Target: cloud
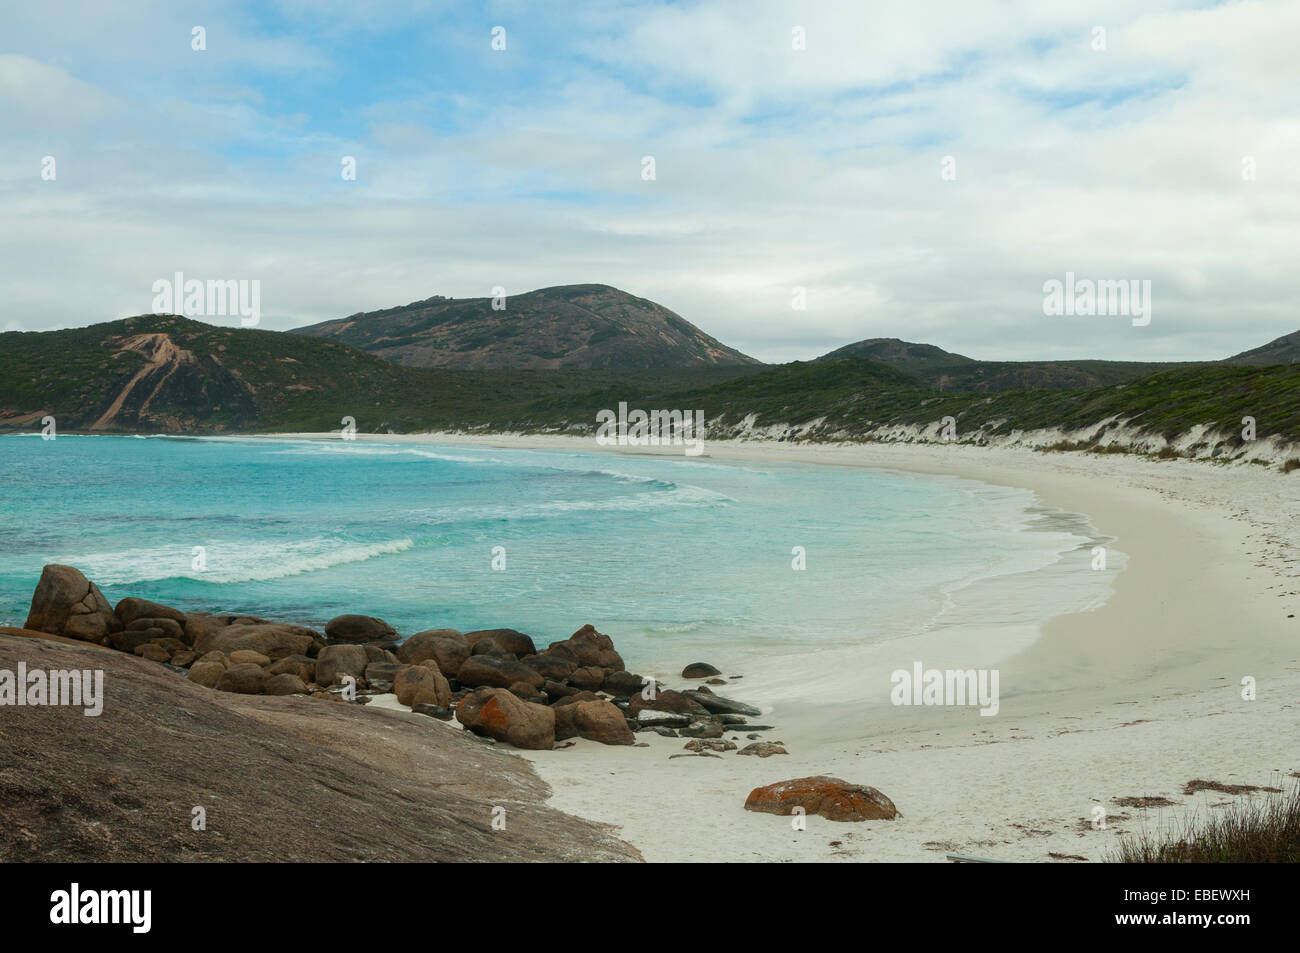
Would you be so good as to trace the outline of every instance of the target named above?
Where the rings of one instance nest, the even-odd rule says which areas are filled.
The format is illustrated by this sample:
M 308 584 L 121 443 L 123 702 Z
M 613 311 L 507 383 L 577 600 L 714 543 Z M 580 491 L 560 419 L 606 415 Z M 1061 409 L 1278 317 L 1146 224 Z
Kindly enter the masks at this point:
M 617 3 L 539 13 L 525 4 L 328 5 L 276 4 L 274 18 L 230 2 L 211 9 L 214 32 L 243 39 L 208 61 L 189 51 L 187 19 L 164 4 L 110 23 L 87 4 L 63 36 L 58 15 L 27 7 L 0 66 L 0 124 L 12 132 L 0 163 L 0 200 L 11 223 L 0 237 L 0 321 L 32 329 L 85 324 L 147 309 L 152 280 L 173 273 L 262 280 L 264 323 L 282 328 L 441 294 L 469 296 L 572 282 L 606 282 L 663 303 L 726 342 L 768 360 L 806 358 L 864 336 L 924 340 L 979 357 L 1218 358 L 1296 329 L 1294 248 L 1300 247 L 1300 120 L 1294 99 L 1300 3 L 960 3 Z M 1121 320 L 1044 317 L 1042 283 L 1067 272 L 1101 278 L 1151 278 L 1155 318 L 1140 330 Z M 500 22 L 510 32 L 507 52 L 490 51 L 488 30 Z M 40 180 L 41 156 L 58 153 L 58 181 Z M 358 181 L 340 180 L 341 156 L 357 157 Z M 807 288 L 808 310 L 791 309 L 794 287 Z M 641 178 L 644 155 L 655 157 L 656 179 Z M 807 49 L 791 48 L 792 28 L 804 28 Z M 940 175 L 945 156 L 955 161 L 956 179 Z

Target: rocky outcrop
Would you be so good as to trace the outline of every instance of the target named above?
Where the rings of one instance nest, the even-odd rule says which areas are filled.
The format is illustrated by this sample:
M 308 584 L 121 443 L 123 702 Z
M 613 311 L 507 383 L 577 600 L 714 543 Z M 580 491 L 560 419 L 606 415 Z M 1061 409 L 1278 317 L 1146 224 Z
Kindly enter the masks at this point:
M 636 861 L 640 855 L 605 828 L 544 806 L 550 792 L 522 758 L 511 757 L 422 715 L 300 698 L 216 692 L 188 681 L 175 671 L 121 652 L 45 638 L 0 635 L 0 669 L 98 669 L 104 671 L 105 707 L 101 717 L 85 717 L 79 708 L 60 706 L 4 707 L 0 764 L 22 769 L 0 772 L 0 862 L 305 862 Z M 195 806 L 206 810 L 205 830 L 192 829 Z M 504 817 L 507 832 L 492 828 L 494 817 Z
M 49 566 L 33 600 L 33 621 L 57 620 L 79 598 L 102 617 L 106 646 L 181 670 L 192 684 L 239 695 L 306 696 L 337 702 L 367 704 L 377 695 L 392 693 L 400 704 L 445 719 L 453 716 L 470 731 L 519 747 L 542 749 L 575 738 L 618 746 L 637 745 L 637 731 L 709 741 L 748 727 L 745 717 L 759 709 L 715 694 L 706 684 L 684 692 L 662 688 L 653 680 L 627 670 L 610 637 L 589 624 L 538 653 L 533 637 L 508 627 L 462 633 L 452 628 L 427 629 L 399 643 L 391 626 L 376 617 L 352 614 L 337 616 L 326 623 L 324 636 L 312 628 L 243 615 L 182 611 L 147 599 L 127 597 L 110 610 L 89 581 L 72 567 Z M 749 746 L 743 753 L 766 753 L 774 748 L 766 743 Z M 730 741 L 694 753 L 735 750 Z M 41 633 L 41 638 L 64 639 L 57 633 Z
M 745 810 L 789 816 L 797 808 L 802 808 L 808 815 L 816 814 L 833 821 L 858 821 L 896 818 L 898 813 L 892 801 L 874 787 L 851 784 L 841 779 L 827 776 L 815 776 L 789 780 L 753 789 L 745 803 Z
M 110 635 L 122 629 L 123 625 L 100 590 L 75 568 L 58 564 L 49 564 L 44 567 L 35 591 L 24 628 L 100 644 L 107 644 Z

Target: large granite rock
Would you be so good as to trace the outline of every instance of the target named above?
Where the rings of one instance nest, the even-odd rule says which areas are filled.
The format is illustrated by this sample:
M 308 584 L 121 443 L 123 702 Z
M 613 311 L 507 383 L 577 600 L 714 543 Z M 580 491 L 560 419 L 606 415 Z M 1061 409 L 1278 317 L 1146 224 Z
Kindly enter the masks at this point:
M 480 688 L 461 699 L 455 709 L 456 719 L 470 731 L 525 749 L 547 750 L 553 747 L 555 739 L 555 713 L 550 707 L 521 700 L 504 688 Z
M 500 628 L 501 629 L 478 630 L 466 633 L 465 637 L 474 655 L 485 654 L 496 652 L 505 653 L 518 657 L 534 654 L 536 650 L 533 638 L 514 629 Z
M 357 644 L 391 639 L 396 636 L 395 630 L 382 619 L 356 614 L 347 614 L 335 617 L 328 621 L 325 627 L 325 636 L 332 642 L 352 643 Z
M 814 776 L 789 780 L 753 789 L 744 805 L 746 810 L 784 815 L 790 815 L 795 807 L 802 807 L 807 814 L 816 814 L 834 821 L 854 821 L 892 819 L 899 813 L 890 799 L 873 787 L 851 784 L 841 779 L 827 776 Z
M 130 628 L 133 623 L 141 619 L 166 619 L 183 626 L 186 621 L 186 614 L 176 609 L 144 599 L 135 597 L 128 597 L 119 601 L 114 611 L 124 626 Z
M 326 687 L 336 684 L 340 675 L 350 675 L 358 679 L 363 678 L 367 667 L 370 663 L 364 647 L 353 644 L 337 644 L 326 646 L 320 650 L 316 660 L 315 673 L 317 683 Z
M 319 635 L 314 630 L 295 625 L 275 623 L 255 623 L 223 626 L 204 625 L 198 630 L 193 642 L 193 649 L 200 653 L 219 651 L 227 655 L 242 648 L 258 652 L 274 661 L 293 655 L 310 655 L 320 651 Z
M 627 711 L 629 716 L 635 718 L 642 710 L 653 710 L 693 716 L 704 716 L 709 714 L 707 709 L 685 694 L 674 690 L 660 690 L 649 700 L 639 693 L 631 697 Z
M 598 632 L 591 624 L 583 626 L 566 641 L 552 643 L 545 652 L 550 654 L 573 658 L 580 666 L 596 667 L 617 671 L 623 671 L 625 666 L 621 657 L 615 650 L 612 640 L 608 635 Z
M 28 616 L 23 628 L 59 635 L 98 644 L 107 644 L 111 634 L 121 630 L 123 625 L 100 590 L 75 568 L 58 564 L 49 564 L 44 567 L 33 596 Z
M 427 704 L 445 708 L 449 706 L 451 701 L 451 691 L 447 680 L 439 670 L 435 661 L 431 659 L 427 659 L 418 665 L 404 666 L 397 672 L 393 682 L 393 690 L 399 703 L 412 707 L 417 704 Z
M 506 688 L 521 682 L 539 690 L 544 686 L 546 679 L 539 673 L 518 661 L 486 655 L 475 655 L 463 663 L 458 670 L 457 681 L 466 686 L 475 687 L 481 686 Z
M 230 664 L 220 677 L 216 687 L 222 691 L 244 694 L 263 694 L 269 677 L 261 666 L 251 663 Z
M 470 657 L 470 647 L 465 636 L 455 629 L 446 628 L 427 630 L 413 634 L 396 648 L 396 657 L 403 663 L 414 665 L 428 659 L 435 659 L 441 672 L 449 678 L 455 678 L 462 663 Z
M 563 710 L 573 712 L 574 725 L 579 736 L 591 740 L 608 745 L 635 745 L 635 736 L 628 726 L 622 710 L 604 699 L 596 701 L 581 701 L 570 705 L 562 706 Z

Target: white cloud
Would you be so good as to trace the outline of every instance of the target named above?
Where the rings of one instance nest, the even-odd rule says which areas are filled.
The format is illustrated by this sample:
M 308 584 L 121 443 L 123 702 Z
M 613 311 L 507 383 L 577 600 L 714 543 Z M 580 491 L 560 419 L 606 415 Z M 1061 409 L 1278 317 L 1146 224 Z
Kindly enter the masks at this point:
M 421 86 L 413 65 L 409 99 L 375 99 L 332 133 L 309 111 L 227 63 L 186 84 L 111 83 L 106 71 L 159 40 L 89 12 L 59 45 L 73 60 L 40 51 L 37 13 L 25 13 L 11 55 L 0 56 L 0 122 L 9 134 L 0 167 L 2 321 L 30 328 L 78 325 L 147 309 L 151 281 L 172 272 L 262 279 L 265 324 L 283 328 L 440 294 L 467 296 L 580 281 L 605 282 L 663 303 L 726 342 L 768 360 L 806 358 L 860 337 L 900 336 L 983 357 L 1216 358 L 1300 327 L 1292 303 L 1300 292 L 1300 119 L 1295 100 L 1300 3 L 1233 3 L 1200 10 L 1180 3 L 969 3 L 811 4 L 735 3 L 593 5 L 570 29 L 578 52 L 546 50 L 529 32 L 526 8 L 502 3 L 483 15 L 508 17 L 516 59 L 494 68 L 522 70 L 509 95 Z M 1152 279 L 1156 317 L 1145 330 L 1114 320 L 1044 318 L 1041 283 L 1070 270 L 1084 276 Z M 241 42 L 239 58 L 282 56 L 285 79 L 349 55 L 320 37 L 261 39 L 233 4 L 217 10 Z M 324 32 L 375 31 L 407 8 L 376 8 L 355 17 L 342 4 L 326 9 Z M 160 56 L 162 73 L 193 68 L 185 49 Z M 58 151 L 59 181 L 39 180 L 40 156 Z M 339 157 L 358 156 L 358 182 L 339 181 Z M 162 5 L 155 10 L 168 38 L 183 21 Z M 792 286 L 808 287 L 808 311 L 790 310 Z M 807 29 L 808 51 L 790 50 L 790 28 Z M 655 155 L 658 180 L 641 180 L 640 159 Z M 1092 26 L 1106 26 L 1107 50 L 1090 49 Z M 955 156 L 957 180 L 941 180 L 940 159 Z M 126 46 L 109 52 L 93 45 L 95 31 Z M 1242 181 L 1243 156 L 1258 163 L 1258 180 Z M 301 3 L 280 4 L 289 18 L 307 17 Z

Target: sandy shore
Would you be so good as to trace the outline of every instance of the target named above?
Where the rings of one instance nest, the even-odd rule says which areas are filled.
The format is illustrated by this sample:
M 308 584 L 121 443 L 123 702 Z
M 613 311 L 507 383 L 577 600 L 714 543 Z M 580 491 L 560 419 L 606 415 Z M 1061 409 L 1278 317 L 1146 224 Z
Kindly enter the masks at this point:
M 1300 475 L 1259 467 L 960 446 L 906 445 L 806 445 L 711 442 L 705 452 L 716 459 L 869 467 L 954 476 L 1028 489 L 1046 506 L 1082 513 L 1128 557 L 1109 601 L 1095 610 L 1055 617 L 1016 655 L 999 663 L 1002 698 L 996 717 L 981 717 L 974 708 L 819 705 L 817 686 L 802 685 L 797 700 L 786 689 L 799 673 L 790 659 L 783 677 L 757 658 L 746 679 L 720 690 L 761 708 L 789 756 L 670 759 L 684 742 L 641 733 L 651 748 L 609 748 L 580 740 L 571 748 L 525 755 L 554 790 L 551 806 L 618 827 L 648 860 L 943 860 L 947 851 L 1020 861 L 1105 857 L 1121 832 L 1158 831 L 1234 800 L 1215 791 L 1184 796 L 1182 786 L 1193 779 L 1285 787 L 1300 770 L 1295 724 L 1300 695 L 1300 564 L 1293 541 L 1300 538 Z M 904 816 L 888 823 L 838 824 L 814 817 L 797 833 L 786 820 L 741 809 L 753 786 L 808 774 L 829 774 L 875 786 L 891 797 Z M 362 438 L 358 439 L 558 450 L 601 450 L 589 437 L 406 435 Z M 1123 807 L 1114 799 L 1162 795 L 1175 803 L 1166 809 Z M 1241 680 L 1256 679 L 1258 698 L 1242 700 Z M 837 698 L 858 676 L 848 658 Z M 1106 811 L 1106 829 L 1093 829 L 1096 805 Z M 649 672 L 678 687 L 676 672 Z

